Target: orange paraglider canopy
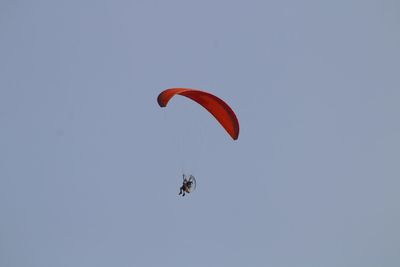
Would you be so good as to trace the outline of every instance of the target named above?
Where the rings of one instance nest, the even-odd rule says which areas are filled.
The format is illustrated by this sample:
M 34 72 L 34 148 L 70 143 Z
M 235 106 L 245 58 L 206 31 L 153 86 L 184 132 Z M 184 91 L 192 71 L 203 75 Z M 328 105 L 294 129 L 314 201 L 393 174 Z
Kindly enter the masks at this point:
M 239 134 L 239 123 L 237 118 L 235 114 L 231 108 L 221 99 L 216 96 L 206 92 L 194 89 L 184 88 L 170 88 L 160 93 L 157 99 L 158 103 L 161 107 L 166 107 L 170 99 L 176 95 L 181 95 L 189 98 L 201 105 L 211 113 L 218 121 L 233 139 L 237 141 Z

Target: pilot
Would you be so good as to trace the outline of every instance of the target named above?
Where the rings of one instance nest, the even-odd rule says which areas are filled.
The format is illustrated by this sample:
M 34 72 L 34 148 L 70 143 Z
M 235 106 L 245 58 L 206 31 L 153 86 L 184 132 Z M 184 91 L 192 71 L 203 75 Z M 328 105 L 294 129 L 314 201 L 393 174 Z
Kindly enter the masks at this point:
M 183 173 L 183 182 L 181 188 L 180 186 L 180 190 L 179 195 L 185 196 L 185 193 L 190 193 L 192 188 L 193 182 L 190 178 L 192 178 L 192 176 L 191 175 L 189 179 L 187 179 L 187 178 Z

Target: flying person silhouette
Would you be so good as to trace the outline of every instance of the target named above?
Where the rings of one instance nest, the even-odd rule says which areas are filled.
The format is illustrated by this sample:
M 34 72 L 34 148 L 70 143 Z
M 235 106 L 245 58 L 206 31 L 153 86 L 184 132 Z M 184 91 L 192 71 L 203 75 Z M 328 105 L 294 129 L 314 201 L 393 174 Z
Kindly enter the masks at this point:
M 189 193 L 193 192 L 196 187 L 196 181 L 194 176 L 193 175 L 189 175 L 189 177 L 184 174 L 183 175 L 183 180 L 182 185 L 180 188 L 179 196 L 180 195 L 185 196 L 186 193 Z

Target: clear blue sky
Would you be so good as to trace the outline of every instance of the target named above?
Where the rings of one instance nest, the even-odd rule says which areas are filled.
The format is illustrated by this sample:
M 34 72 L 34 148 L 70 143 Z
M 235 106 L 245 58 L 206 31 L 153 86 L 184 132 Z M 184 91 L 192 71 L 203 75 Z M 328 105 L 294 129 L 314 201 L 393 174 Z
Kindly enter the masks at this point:
M 329 266 L 400 267 L 400 21 L 398 1 L 343 0 L 333 1 L 150 1 L 49 0 L 27 1 L 0 0 L 0 267 L 48 266 L 85 267 L 120 266 L 259 266 L 290 267 Z M 182 98 L 174 99 L 166 109 L 159 108 L 156 101 L 157 94 L 168 87 L 192 87 L 211 91 L 227 101 L 237 113 L 241 124 L 239 141 L 233 142 L 217 123 L 199 107 Z M 197 175 L 198 190 L 184 199 L 177 196 L 182 168 Z

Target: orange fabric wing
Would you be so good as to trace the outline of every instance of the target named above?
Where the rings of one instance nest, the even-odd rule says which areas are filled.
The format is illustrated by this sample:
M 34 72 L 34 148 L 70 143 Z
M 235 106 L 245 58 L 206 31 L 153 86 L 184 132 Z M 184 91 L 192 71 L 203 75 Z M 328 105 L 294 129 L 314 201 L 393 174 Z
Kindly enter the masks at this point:
M 216 96 L 206 92 L 194 89 L 184 88 L 170 88 L 160 93 L 157 99 L 158 103 L 161 107 L 166 107 L 170 99 L 176 95 L 181 95 L 189 98 L 201 105 L 211 113 L 223 127 L 234 140 L 237 140 L 239 135 L 239 123 L 237 118 L 235 114 L 231 108 L 221 99 Z

